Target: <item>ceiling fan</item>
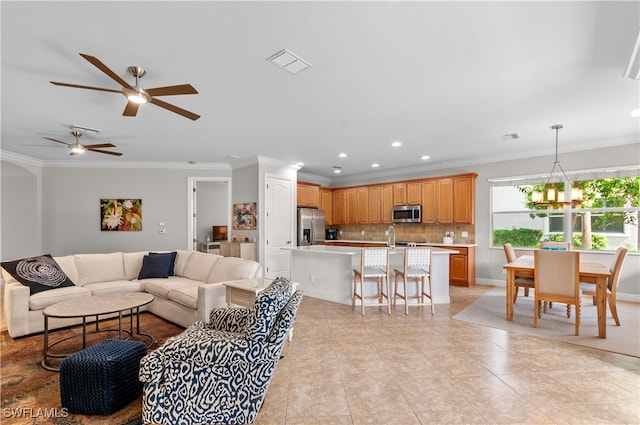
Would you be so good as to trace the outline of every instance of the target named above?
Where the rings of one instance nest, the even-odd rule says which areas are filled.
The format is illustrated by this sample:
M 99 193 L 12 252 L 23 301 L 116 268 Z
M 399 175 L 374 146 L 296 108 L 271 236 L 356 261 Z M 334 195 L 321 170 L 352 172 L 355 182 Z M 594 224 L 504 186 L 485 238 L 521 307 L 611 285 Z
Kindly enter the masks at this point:
M 87 151 L 111 155 L 117 156 L 121 156 L 123 153 L 104 150 L 101 148 L 111 148 L 116 146 L 110 143 L 97 144 L 87 145 L 83 145 L 79 143 L 79 139 L 82 135 L 82 133 L 74 130 L 70 132 L 75 138 L 75 143 L 69 143 L 65 142 L 55 139 L 47 137 L 43 137 L 44 139 L 55 142 L 63 144 L 67 146 L 71 149 L 70 155 L 78 155 L 83 153 Z
M 189 94 L 198 94 L 194 87 L 189 84 L 178 85 L 144 89 L 139 86 L 139 80 L 147 73 L 144 69 L 139 67 L 133 66 L 128 67 L 128 71 L 135 79 L 135 85 L 133 87 L 121 78 L 97 58 L 86 54 L 80 53 L 80 55 L 111 78 L 121 85 L 121 90 L 94 87 L 60 82 L 50 81 L 54 85 L 71 87 L 118 93 L 122 94 L 129 99 L 123 113 L 124 116 L 136 116 L 138 109 L 140 105 L 148 102 L 195 121 L 201 116 L 163 101 L 156 98 L 156 96 L 163 96 Z

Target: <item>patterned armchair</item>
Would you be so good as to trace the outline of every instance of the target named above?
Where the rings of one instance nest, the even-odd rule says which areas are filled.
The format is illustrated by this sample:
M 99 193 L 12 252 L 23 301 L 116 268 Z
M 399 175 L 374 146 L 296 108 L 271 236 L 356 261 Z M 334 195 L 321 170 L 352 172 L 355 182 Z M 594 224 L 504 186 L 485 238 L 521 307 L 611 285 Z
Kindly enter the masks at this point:
M 197 322 L 179 335 L 171 338 L 155 351 L 144 357 L 141 362 L 139 377 L 144 384 L 143 395 L 143 422 L 167 425 L 188 424 L 245 424 L 254 422 L 261 407 L 273 373 L 279 359 L 302 297 L 302 291 L 292 292 L 291 281 L 278 277 L 264 290 L 258 294 L 253 308 L 223 308 L 211 310 L 209 323 Z

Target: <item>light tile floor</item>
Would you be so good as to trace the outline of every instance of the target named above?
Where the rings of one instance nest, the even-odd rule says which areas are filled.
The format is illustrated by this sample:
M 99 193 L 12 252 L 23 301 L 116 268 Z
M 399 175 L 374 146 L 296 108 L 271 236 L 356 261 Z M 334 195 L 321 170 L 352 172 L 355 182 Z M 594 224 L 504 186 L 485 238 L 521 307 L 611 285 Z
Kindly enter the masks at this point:
M 428 307 L 412 307 L 406 317 L 401 307 L 388 316 L 383 308 L 370 307 L 363 318 L 359 309 L 307 297 L 303 299 L 295 325 L 294 340 L 286 345 L 256 424 L 265 425 L 325 425 L 484 424 L 640 424 L 640 359 L 480 326 L 450 318 L 491 287 L 477 286 L 473 288 L 451 288 L 452 304 L 436 306 L 436 314 L 432 316 Z

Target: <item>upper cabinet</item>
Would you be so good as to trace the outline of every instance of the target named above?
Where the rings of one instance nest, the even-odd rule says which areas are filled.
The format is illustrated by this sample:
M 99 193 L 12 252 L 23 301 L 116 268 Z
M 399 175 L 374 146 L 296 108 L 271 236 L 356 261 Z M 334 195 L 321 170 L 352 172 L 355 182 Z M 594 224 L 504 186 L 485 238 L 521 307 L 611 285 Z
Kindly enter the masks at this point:
M 425 180 L 421 183 L 422 207 L 422 218 L 423 223 L 439 224 L 474 224 L 475 218 L 475 182 L 476 174 L 466 174 L 462 175 Z
M 306 183 L 299 182 L 297 185 L 297 207 L 320 208 L 320 186 Z
M 334 225 L 333 218 L 333 197 L 332 190 L 328 188 L 322 187 L 320 189 L 320 209 L 325 210 L 325 225 Z
M 471 224 L 475 224 L 475 182 L 476 174 L 466 175 L 453 178 L 453 218 L 455 223 Z
M 476 174 L 470 173 L 436 178 L 333 189 L 319 188 L 320 206 L 324 211 L 327 225 L 352 224 L 392 224 L 392 210 L 394 205 L 422 205 L 422 222 L 428 224 L 475 224 L 475 184 Z M 310 198 L 309 192 L 305 190 L 306 200 Z M 300 201 L 300 186 L 298 189 Z

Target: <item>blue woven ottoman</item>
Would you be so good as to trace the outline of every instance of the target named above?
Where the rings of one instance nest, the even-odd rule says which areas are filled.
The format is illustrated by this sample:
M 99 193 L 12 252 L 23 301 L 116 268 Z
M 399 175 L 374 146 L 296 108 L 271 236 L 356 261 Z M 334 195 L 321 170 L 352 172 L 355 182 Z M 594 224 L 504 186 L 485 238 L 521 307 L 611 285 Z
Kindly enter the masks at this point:
M 61 364 L 60 373 L 60 387 L 62 406 L 72 413 L 78 413 L 92 415 L 103 415 L 111 413 L 125 406 L 142 394 L 142 384 L 138 378 L 140 360 L 148 353 L 145 343 L 134 341 L 110 339 L 68 356 Z

